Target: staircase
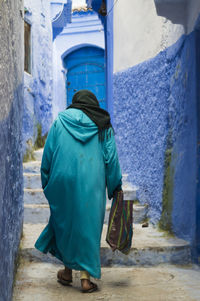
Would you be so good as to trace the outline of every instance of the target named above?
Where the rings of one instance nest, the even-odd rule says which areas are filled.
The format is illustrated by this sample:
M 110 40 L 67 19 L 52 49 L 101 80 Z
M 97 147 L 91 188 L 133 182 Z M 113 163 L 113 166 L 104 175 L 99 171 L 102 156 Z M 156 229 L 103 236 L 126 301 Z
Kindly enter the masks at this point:
M 163 263 L 186 264 L 191 263 L 191 249 L 189 243 L 181 239 L 174 237 L 167 237 L 165 233 L 160 231 L 151 224 L 147 227 L 142 228 L 142 222 L 145 220 L 148 208 L 147 205 L 134 204 L 133 209 L 134 218 L 133 231 L 133 240 L 131 252 L 128 256 L 124 255 L 117 251 L 113 253 L 105 240 L 109 212 L 111 204 L 108 202 L 106 209 L 105 219 L 101 244 L 101 258 L 102 266 L 121 265 L 129 266 L 134 265 L 140 266 L 147 265 L 157 265 Z M 41 187 L 40 172 L 40 168 L 43 149 L 41 149 L 34 152 L 35 161 L 24 163 L 24 233 L 22 243 L 22 248 L 21 253 L 24 257 L 28 257 L 31 261 L 35 260 L 51 262 L 52 263 L 59 263 L 58 260 L 51 256 L 50 254 L 44 255 L 34 248 L 34 244 L 39 235 L 48 222 L 49 216 L 49 208 L 48 203 L 44 195 Z M 124 190 L 125 196 L 130 196 L 130 193 L 134 193 L 126 183 L 123 188 Z

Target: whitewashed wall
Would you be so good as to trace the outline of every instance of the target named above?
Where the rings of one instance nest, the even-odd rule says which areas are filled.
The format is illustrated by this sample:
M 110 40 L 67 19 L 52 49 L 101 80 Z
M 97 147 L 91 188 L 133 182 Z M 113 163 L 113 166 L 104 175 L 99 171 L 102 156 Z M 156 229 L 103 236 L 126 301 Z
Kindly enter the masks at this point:
M 126 0 L 126 6 L 124 1 L 118 1 L 114 8 L 114 72 L 122 70 L 135 65 L 155 56 L 157 54 L 162 50 L 176 42 L 182 34 L 191 32 L 192 31 L 197 18 L 200 12 L 200 0 L 193 0 L 187 1 L 187 4 L 183 6 L 183 15 L 184 24 L 174 24 L 168 18 L 167 20 L 168 15 L 173 14 L 173 17 L 176 21 L 176 8 L 175 4 L 176 0 L 174 1 L 172 6 L 169 1 L 162 0 L 169 5 L 166 10 L 166 17 L 158 16 L 154 0 Z M 177 21 L 180 17 L 180 11 L 177 6 Z

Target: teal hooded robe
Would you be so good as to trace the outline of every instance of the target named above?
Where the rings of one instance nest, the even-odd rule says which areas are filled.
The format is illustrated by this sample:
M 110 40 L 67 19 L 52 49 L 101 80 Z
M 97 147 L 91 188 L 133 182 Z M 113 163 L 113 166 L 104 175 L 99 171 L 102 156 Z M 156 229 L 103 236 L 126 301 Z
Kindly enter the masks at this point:
M 42 159 L 41 170 L 41 177 L 43 190 L 50 206 L 50 217 L 49 222 L 39 237 L 35 245 L 37 249 L 44 253 L 49 252 L 60 260 L 69 268 L 77 270 L 84 270 L 88 271 L 90 275 L 96 278 L 101 278 L 100 257 L 100 246 L 101 236 L 104 220 L 106 200 L 106 186 L 109 199 L 111 199 L 115 189 L 121 187 L 121 174 L 113 131 L 112 128 L 106 129 L 104 141 L 100 140 L 98 134 L 98 128 L 92 120 L 84 113 L 80 110 L 72 108 L 59 113 L 58 117 L 54 122 L 49 132 L 45 145 Z

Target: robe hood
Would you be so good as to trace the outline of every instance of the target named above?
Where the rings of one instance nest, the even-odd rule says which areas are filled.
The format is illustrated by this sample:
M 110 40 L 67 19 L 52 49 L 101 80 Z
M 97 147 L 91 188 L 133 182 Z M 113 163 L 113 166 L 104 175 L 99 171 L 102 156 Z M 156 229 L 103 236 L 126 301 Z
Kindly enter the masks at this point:
M 82 142 L 83 143 L 85 143 L 98 133 L 98 128 L 92 120 L 84 113 L 81 110 L 72 108 L 64 111 L 58 114 L 58 118 L 65 129 L 76 139 Z

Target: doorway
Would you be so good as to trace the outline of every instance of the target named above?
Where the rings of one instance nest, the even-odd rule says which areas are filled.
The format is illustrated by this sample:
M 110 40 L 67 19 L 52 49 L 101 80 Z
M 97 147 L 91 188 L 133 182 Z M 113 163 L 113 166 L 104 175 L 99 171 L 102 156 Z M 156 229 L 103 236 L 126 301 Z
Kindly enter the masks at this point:
M 76 92 L 82 89 L 87 89 L 95 94 L 99 102 L 101 108 L 107 109 L 106 94 L 106 86 L 105 63 L 105 51 L 99 47 L 91 46 L 85 46 L 73 51 L 67 55 L 64 59 L 64 66 L 66 70 L 66 102 L 68 107 L 71 104 L 73 96 Z

